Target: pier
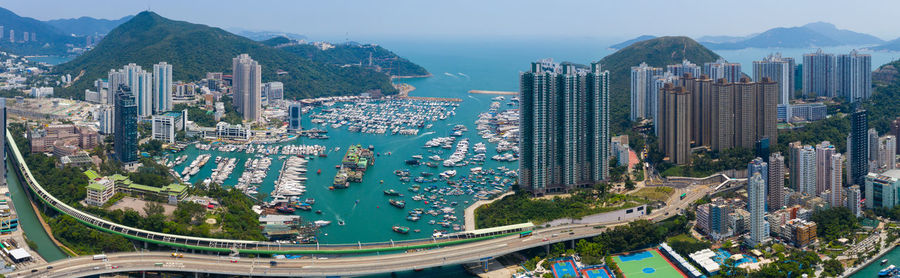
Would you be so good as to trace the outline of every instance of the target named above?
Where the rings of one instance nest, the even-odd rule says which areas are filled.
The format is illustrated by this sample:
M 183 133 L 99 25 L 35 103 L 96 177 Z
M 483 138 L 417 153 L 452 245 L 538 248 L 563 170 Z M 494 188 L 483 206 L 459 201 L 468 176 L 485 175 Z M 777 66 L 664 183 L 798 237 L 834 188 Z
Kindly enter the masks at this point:
M 469 93 L 472 94 L 483 94 L 502 95 L 516 95 L 520 94 L 518 92 L 508 91 L 498 91 L 480 90 L 470 90 Z
M 402 99 L 414 100 L 423 101 L 429 101 L 450 102 L 460 102 L 463 100 L 459 98 L 455 98 L 433 97 L 426 97 L 404 96 L 399 96 L 395 98 Z

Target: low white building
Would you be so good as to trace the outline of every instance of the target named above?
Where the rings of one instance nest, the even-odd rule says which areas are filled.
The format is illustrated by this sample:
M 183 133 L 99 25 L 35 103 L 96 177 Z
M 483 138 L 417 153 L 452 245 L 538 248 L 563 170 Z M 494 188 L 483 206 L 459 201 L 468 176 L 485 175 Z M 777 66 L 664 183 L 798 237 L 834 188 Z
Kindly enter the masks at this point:
M 101 206 L 107 202 L 115 193 L 115 184 L 112 180 L 105 178 L 101 178 L 99 179 L 90 181 L 89 185 L 86 188 L 87 196 L 86 194 L 85 202 L 89 205 L 97 206 Z
M 176 133 L 184 129 L 185 127 L 186 110 L 181 112 L 169 112 L 159 115 L 152 115 L 152 138 L 158 140 L 169 143 L 175 143 Z
M 220 139 L 233 140 L 245 141 L 249 140 L 250 136 L 250 132 L 248 127 L 245 127 L 240 124 L 234 125 L 229 124 L 225 122 L 219 122 L 216 126 L 216 137 Z

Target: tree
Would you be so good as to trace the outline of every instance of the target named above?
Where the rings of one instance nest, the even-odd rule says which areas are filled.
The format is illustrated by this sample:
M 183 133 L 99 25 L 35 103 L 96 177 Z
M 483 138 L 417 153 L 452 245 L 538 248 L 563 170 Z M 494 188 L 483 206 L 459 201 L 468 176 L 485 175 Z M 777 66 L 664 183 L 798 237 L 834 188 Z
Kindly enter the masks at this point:
M 835 207 L 827 209 L 815 211 L 810 218 L 817 226 L 817 235 L 827 241 L 831 241 L 845 236 L 859 227 L 857 218 L 850 212 L 849 208 L 843 207 Z
M 153 202 L 147 202 L 144 207 L 143 209 L 145 213 L 148 217 L 156 215 L 162 215 L 165 213 L 165 209 L 160 204 Z
M 826 260 L 823 265 L 823 273 L 825 276 L 829 276 L 838 277 L 843 274 L 844 270 L 843 266 L 840 261 L 833 259 L 829 259 L 831 260 Z

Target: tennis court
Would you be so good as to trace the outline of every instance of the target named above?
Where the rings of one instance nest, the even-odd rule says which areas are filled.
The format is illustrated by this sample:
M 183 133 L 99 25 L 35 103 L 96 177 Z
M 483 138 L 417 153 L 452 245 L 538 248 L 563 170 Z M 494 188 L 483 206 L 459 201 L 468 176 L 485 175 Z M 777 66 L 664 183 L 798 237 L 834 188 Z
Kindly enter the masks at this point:
M 570 260 L 564 260 L 562 261 L 558 261 L 552 264 L 552 269 L 555 278 L 569 277 L 574 278 L 578 277 L 574 262 Z
M 671 277 L 687 277 L 655 249 L 650 249 L 621 255 L 614 256 L 613 259 L 621 270 L 624 276 L 618 278 Z
M 604 267 L 600 267 L 596 268 L 592 268 L 582 269 L 582 277 L 589 278 L 610 278 L 610 276 L 607 271 L 608 270 Z

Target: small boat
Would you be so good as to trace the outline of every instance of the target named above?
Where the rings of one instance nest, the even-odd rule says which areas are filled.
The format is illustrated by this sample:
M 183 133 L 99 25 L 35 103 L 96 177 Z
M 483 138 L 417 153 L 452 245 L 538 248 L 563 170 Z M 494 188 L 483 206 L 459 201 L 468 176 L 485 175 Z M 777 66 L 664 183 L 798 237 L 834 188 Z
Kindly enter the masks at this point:
M 302 203 L 297 206 L 298 209 L 306 211 L 310 211 L 311 209 L 311 205 L 306 203 Z
M 409 221 L 415 222 L 419 220 L 421 218 L 417 215 L 410 215 L 405 218 Z
M 436 168 L 438 165 L 434 163 L 430 162 L 428 162 L 427 161 L 426 166 L 433 168 Z
M 405 208 L 405 202 L 401 200 L 398 200 L 390 199 L 389 202 L 392 206 L 399 208 Z
M 276 210 L 283 213 L 291 213 L 295 212 L 295 209 L 290 207 L 282 206 L 278 206 L 280 207 L 276 207 Z
M 341 165 L 335 165 L 336 170 L 337 169 L 340 169 L 341 167 Z
M 332 222 L 331 221 L 323 220 L 317 220 L 313 223 L 318 227 L 323 227 L 328 225 Z
M 427 172 L 422 172 L 419 174 L 423 177 L 428 177 L 433 175 L 433 173 Z
M 410 229 L 408 227 L 398 226 L 393 226 L 392 229 L 395 232 L 402 234 L 406 234 L 408 233 Z
M 317 172 L 317 174 L 321 174 L 321 169 L 318 169 Z
M 405 163 L 407 165 L 416 165 L 420 164 L 419 160 L 413 159 L 409 159 L 411 160 L 406 160 Z
M 887 264 L 888 260 L 886 259 L 883 260 L 879 263 L 882 265 L 883 265 Z
M 391 196 L 398 196 L 401 194 L 393 189 L 383 190 L 384 195 Z
M 345 223 L 343 220 L 338 220 L 338 225 L 342 226 L 346 224 Z
M 886 277 L 891 275 L 895 269 L 896 268 L 895 265 L 891 265 L 879 271 L 878 276 L 881 277 Z
M 309 204 L 311 205 L 315 204 L 315 199 L 313 198 L 308 198 L 304 200 L 304 202 Z
M 415 159 L 421 159 L 424 157 L 421 155 L 413 155 L 412 158 Z
M 322 211 L 320 210 L 316 210 L 315 213 L 318 214 L 322 214 Z

